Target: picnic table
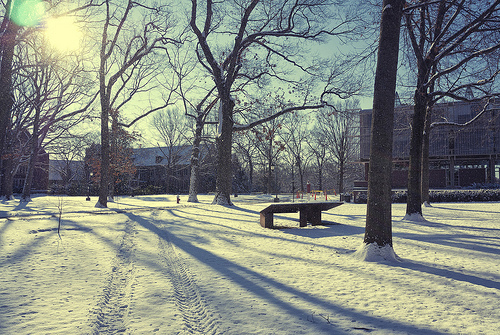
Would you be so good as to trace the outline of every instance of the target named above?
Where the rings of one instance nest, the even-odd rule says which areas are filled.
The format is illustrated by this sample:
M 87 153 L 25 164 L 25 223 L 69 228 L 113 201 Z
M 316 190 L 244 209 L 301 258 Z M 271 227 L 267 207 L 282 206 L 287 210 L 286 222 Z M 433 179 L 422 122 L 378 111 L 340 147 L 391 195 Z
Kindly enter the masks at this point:
M 300 227 L 305 227 L 309 221 L 313 225 L 321 225 L 321 212 L 341 205 L 343 202 L 299 202 L 295 203 L 287 203 L 271 204 L 260 212 L 260 223 L 263 228 L 273 228 L 273 217 L 274 213 L 293 213 L 300 212 L 299 217 Z

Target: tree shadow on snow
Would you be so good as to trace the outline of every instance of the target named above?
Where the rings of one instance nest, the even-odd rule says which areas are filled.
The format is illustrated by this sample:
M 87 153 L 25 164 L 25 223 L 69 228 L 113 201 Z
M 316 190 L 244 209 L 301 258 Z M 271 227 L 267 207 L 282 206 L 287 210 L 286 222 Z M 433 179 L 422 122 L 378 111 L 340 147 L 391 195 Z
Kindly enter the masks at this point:
M 224 277 L 248 291 L 276 306 L 281 310 L 292 316 L 307 320 L 312 311 L 301 309 L 286 301 L 281 295 L 290 295 L 295 296 L 310 304 L 314 305 L 319 309 L 328 311 L 359 322 L 370 328 L 362 328 L 367 331 L 378 330 L 397 330 L 405 333 L 433 335 L 443 335 L 440 332 L 421 328 L 385 318 L 380 318 L 368 315 L 348 309 L 329 301 L 316 297 L 263 275 L 248 268 L 230 261 L 211 252 L 196 246 L 178 237 L 173 233 L 159 227 L 149 220 L 131 213 L 125 213 L 129 218 L 144 228 L 155 234 L 160 238 L 170 243 L 220 274 Z M 328 330 L 335 334 L 349 333 L 348 329 L 341 328 L 332 323 L 328 325 Z M 320 332 L 325 330 L 325 324 L 313 323 Z
M 418 242 L 423 242 L 436 244 L 455 248 L 459 251 L 464 249 L 474 251 L 487 253 L 495 255 L 500 255 L 500 238 L 493 236 L 484 236 L 464 233 L 460 234 L 432 234 L 410 233 L 393 233 L 394 237 L 411 240 Z
M 298 227 L 279 227 L 284 232 L 282 233 L 298 236 L 310 238 L 324 238 L 328 237 L 349 236 L 356 235 L 364 233 L 364 228 L 342 224 L 331 221 L 326 221 L 322 220 L 322 225 L 318 226 L 313 226 L 309 225 L 306 227 Z M 299 224 L 299 219 L 288 219 L 295 221 Z
M 482 278 L 471 274 L 466 274 L 459 272 L 447 269 L 439 268 L 430 264 L 403 259 L 403 262 L 397 263 L 384 263 L 389 266 L 398 267 L 420 272 L 451 279 L 458 281 L 469 283 L 475 285 L 482 286 L 486 288 L 500 289 L 500 282 L 494 280 Z
M 455 211 L 470 212 L 476 213 L 477 212 L 483 213 L 500 214 L 500 211 L 490 211 L 484 210 L 470 209 L 458 208 L 446 207 L 442 205 L 437 205 L 433 204 L 432 207 L 432 208 L 439 209 Z

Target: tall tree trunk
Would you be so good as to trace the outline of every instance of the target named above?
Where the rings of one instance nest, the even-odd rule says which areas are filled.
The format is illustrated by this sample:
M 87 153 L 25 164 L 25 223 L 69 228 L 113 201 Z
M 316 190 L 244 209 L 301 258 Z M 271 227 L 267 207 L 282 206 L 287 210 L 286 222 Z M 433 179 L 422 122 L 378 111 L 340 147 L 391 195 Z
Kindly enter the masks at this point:
M 318 164 L 318 188 L 319 190 L 323 190 L 323 168 L 322 164 Z
M 430 129 L 432 109 L 428 107 L 426 118 L 424 132 L 422 152 L 422 172 L 421 189 L 422 201 L 426 207 L 430 205 L 429 191 L 430 187 L 430 161 L 429 157 L 430 149 Z
M 8 19 L 6 14 L 2 23 L 2 28 L 0 40 L 0 55 L 1 59 L 0 66 L 0 171 L 4 171 L 4 177 L 0 178 L 2 194 L 0 194 L 8 199 L 12 198 L 12 185 L 8 185 L 9 178 L 12 179 L 12 176 L 8 176 L 9 167 L 9 162 L 5 161 L 8 149 L 6 145 L 8 130 L 10 126 L 11 110 L 13 105 L 12 86 L 12 65 L 17 33 L 20 27 Z M 6 11 L 9 11 L 11 1 L 9 0 L 6 5 Z
M 13 159 L 12 155 L 13 155 L 12 149 L 9 145 L 10 140 L 7 140 L 6 143 L 7 148 L 4 152 L 4 158 L 2 164 L 3 171 L 2 192 L 2 196 L 5 200 L 9 200 L 13 199 L 13 186 L 14 168 Z
M 31 190 L 34 172 L 37 161 L 39 150 L 39 146 L 38 139 L 40 111 L 39 101 L 37 101 L 35 108 L 35 114 L 33 126 L 33 132 L 31 140 L 31 146 L 30 155 L 27 172 L 24 184 L 21 200 L 26 202 L 30 201 Z
M 408 193 L 406 215 L 422 215 L 421 179 L 422 157 L 424 135 L 425 119 L 427 108 L 427 95 L 423 88 L 417 88 L 414 100 L 415 100 L 414 113 L 412 120 L 412 128 L 410 144 L 408 180 Z
M 428 33 L 425 23 L 425 10 L 420 12 L 419 32 L 420 38 L 418 44 L 415 38 L 412 44 L 417 57 L 417 83 L 414 98 L 414 112 L 412 120 L 412 126 L 409 157 L 408 186 L 408 193 L 406 215 L 406 219 L 413 219 L 413 216 L 422 217 L 422 164 L 426 115 L 431 107 L 429 97 L 429 92 L 434 90 L 434 83 L 429 87 L 429 80 L 431 73 L 436 71 L 437 64 L 435 62 L 436 56 L 439 51 L 437 44 L 433 43 L 431 48 L 426 54 L 425 49 Z M 443 21 L 447 8 L 447 1 L 440 1 L 436 21 L 433 28 L 432 27 L 434 36 L 439 36 L 441 32 Z
M 380 247 L 392 245 L 391 176 L 395 93 L 396 89 L 396 81 L 399 47 L 400 27 L 404 0 L 383 0 L 383 6 L 377 63 L 375 79 L 372 122 L 370 156 L 366 224 L 364 244 L 376 244 Z
M 112 159 L 119 160 L 118 150 L 119 152 L 118 145 L 119 128 L 118 123 L 118 110 L 110 110 L 111 126 L 111 132 L 109 135 L 109 154 L 110 158 L 109 167 L 109 177 L 108 202 L 114 202 L 114 197 L 115 195 L 118 176 L 117 175 L 116 166 L 117 162 L 111 162 Z
M 272 159 L 272 150 L 273 140 L 271 135 L 270 134 L 269 143 L 269 148 L 267 160 L 268 160 L 268 168 L 267 173 L 268 171 L 267 180 L 267 194 L 271 194 L 272 192 L 272 168 L 273 164 Z
M 298 163 L 297 165 L 299 174 L 300 184 L 300 192 L 303 193 L 304 193 L 304 172 L 302 166 L 301 161 L 302 160 L 298 159 Z
M 232 205 L 230 197 L 232 186 L 232 159 L 231 155 L 232 151 L 233 117 L 233 113 L 234 103 L 231 98 L 229 92 L 226 93 L 222 92 L 224 94 L 219 94 L 221 103 L 221 109 L 219 115 L 219 134 L 216 141 L 217 145 L 217 166 L 216 189 L 216 193 L 214 198 L 212 204 L 227 205 Z
M 249 154 L 248 158 L 249 170 L 249 187 L 250 187 L 249 191 L 250 193 L 253 192 L 253 176 L 254 168 L 252 159 Z
M 105 93 L 101 95 L 101 149 L 100 153 L 101 157 L 100 174 L 99 197 L 96 207 L 101 207 L 106 208 L 108 200 L 110 176 L 110 163 L 109 132 L 109 128 L 108 124 L 109 118 L 109 99 Z
M 191 156 L 191 168 L 190 181 L 188 202 L 193 202 L 197 203 L 198 199 L 197 197 L 199 190 L 200 166 L 200 148 L 202 136 L 203 126 L 203 117 L 199 114 L 196 119 L 196 127 Z
M 339 176 L 338 187 L 338 191 L 339 193 L 343 193 L 344 191 L 344 184 L 345 168 L 344 161 L 341 161 L 339 167 Z

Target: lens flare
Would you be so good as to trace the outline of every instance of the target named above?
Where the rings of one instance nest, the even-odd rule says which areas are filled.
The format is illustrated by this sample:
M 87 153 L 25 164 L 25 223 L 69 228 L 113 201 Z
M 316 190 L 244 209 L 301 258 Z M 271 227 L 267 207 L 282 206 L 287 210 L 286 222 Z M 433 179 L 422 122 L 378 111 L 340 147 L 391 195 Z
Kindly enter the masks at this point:
M 43 1 L 39 0 L 18 0 L 12 2 L 12 6 L 11 10 L 10 19 L 15 23 L 20 26 L 29 27 L 33 27 L 41 24 L 41 22 L 45 14 L 45 5 Z

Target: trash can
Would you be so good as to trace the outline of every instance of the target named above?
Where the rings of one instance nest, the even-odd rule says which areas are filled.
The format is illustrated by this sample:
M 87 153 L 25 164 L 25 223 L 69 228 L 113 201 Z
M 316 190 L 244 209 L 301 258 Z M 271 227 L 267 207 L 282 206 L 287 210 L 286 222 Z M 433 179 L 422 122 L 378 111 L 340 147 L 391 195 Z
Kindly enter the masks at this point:
M 341 198 L 340 200 L 348 203 L 351 202 L 351 195 L 349 194 L 341 194 Z

